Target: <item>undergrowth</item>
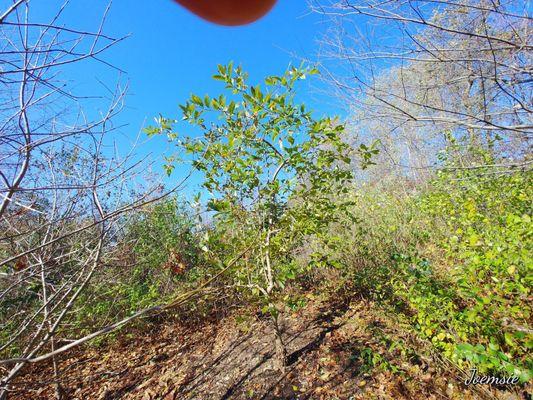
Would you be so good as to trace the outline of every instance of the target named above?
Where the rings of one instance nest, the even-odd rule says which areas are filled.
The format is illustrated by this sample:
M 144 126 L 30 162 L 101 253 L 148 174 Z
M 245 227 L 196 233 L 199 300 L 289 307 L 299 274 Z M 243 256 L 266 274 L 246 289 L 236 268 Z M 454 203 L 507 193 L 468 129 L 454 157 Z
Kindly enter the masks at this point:
M 494 177 L 490 171 L 441 172 L 428 188 L 410 195 L 377 187 L 362 187 L 354 193 L 359 202 L 353 212 L 366 224 L 343 232 L 345 247 L 339 255 L 347 274 L 357 290 L 404 315 L 418 336 L 431 342 L 436 350 L 462 368 L 475 366 L 480 372 L 520 376 L 522 383 L 529 380 L 533 364 L 528 356 L 533 344 L 528 322 L 531 316 L 530 298 L 531 276 L 531 174 L 522 172 L 508 173 Z

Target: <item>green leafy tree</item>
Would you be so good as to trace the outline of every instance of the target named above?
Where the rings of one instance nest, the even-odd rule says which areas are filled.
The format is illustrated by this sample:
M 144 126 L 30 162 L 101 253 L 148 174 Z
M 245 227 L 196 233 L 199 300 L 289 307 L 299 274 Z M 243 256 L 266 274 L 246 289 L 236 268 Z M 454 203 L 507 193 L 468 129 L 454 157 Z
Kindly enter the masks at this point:
M 276 352 L 282 368 L 285 364 L 286 356 L 279 324 L 280 307 L 276 303 L 280 291 L 287 283 L 310 268 L 328 262 L 323 254 L 315 254 L 308 266 L 298 265 L 291 256 L 294 250 L 306 240 L 317 240 L 329 247 L 335 242 L 325 234 L 327 225 L 339 219 L 339 211 L 346 210 L 347 202 L 340 202 L 352 179 L 352 174 L 347 166 L 350 162 L 349 147 L 342 140 L 343 125 L 328 117 L 316 119 L 304 105 L 296 103 L 294 88 L 297 82 L 317 73 L 316 68 L 292 67 L 281 76 L 268 76 L 262 85 L 249 85 L 246 72 L 230 63 L 227 67 L 220 65 L 214 79 L 222 82 L 229 94 L 216 97 L 192 95 L 182 107 L 183 119 L 200 130 L 201 135 L 185 136 L 179 135 L 172 129 L 176 121 L 160 117 L 158 127 L 147 128 L 148 134 L 165 134 L 191 157 L 194 168 L 204 174 L 203 186 L 211 196 L 207 206 L 216 213 L 216 220 L 228 243 L 224 250 L 233 249 L 232 254 L 252 246 L 251 257 L 245 257 L 233 272 L 234 285 L 262 301 L 266 312 L 270 315 L 277 338 Z M 168 164 L 167 170 L 172 172 L 173 164 Z

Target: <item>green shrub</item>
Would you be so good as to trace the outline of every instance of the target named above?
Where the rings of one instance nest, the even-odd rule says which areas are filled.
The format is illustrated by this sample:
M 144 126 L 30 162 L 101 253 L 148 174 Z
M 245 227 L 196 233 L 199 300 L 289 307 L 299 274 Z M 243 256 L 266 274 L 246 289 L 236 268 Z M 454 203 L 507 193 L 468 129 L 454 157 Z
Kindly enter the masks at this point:
M 75 326 L 84 332 L 88 332 L 98 326 L 103 326 L 147 307 L 170 300 L 178 291 L 186 290 L 203 276 L 202 269 L 205 264 L 199 244 L 199 234 L 196 230 L 194 218 L 177 198 L 169 198 L 133 215 L 118 243 L 116 251 L 119 255 L 105 261 L 109 266 L 99 271 L 92 284 L 79 298 L 80 307 L 73 316 Z
M 532 365 L 528 356 L 532 346 L 531 330 L 528 322 L 532 312 L 529 302 L 531 282 L 531 174 L 526 172 L 506 173 L 495 176 L 491 170 L 483 170 L 454 172 L 441 172 L 429 187 L 420 192 L 407 195 L 399 188 L 363 187 L 355 191 L 354 196 L 358 201 L 353 213 L 367 222 L 343 233 L 345 246 L 339 256 L 356 289 L 381 301 L 404 315 L 420 337 L 431 341 L 436 348 L 461 367 L 475 365 L 480 371 L 519 375 L 522 381 L 528 381 Z
M 475 365 L 482 371 L 504 371 L 510 374 L 520 375 L 523 381 L 527 380 L 531 366 L 528 354 L 532 345 L 532 336 L 528 325 L 531 309 L 528 299 L 530 294 L 532 261 L 531 246 L 531 175 L 527 173 L 513 173 L 494 177 L 489 169 L 475 172 L 443 173 L 436 182 L 434 190 L 420 199 L 421 208 L 431 218 L 443 220 L 446 235 L 437 242 L 444 251 L 443 258 L 448 266 L 449 281 L 459 300 L 440 304 L 449 307 L 447 327 L 449 332 L 442 332 L 440 337 L 446 336 L 446 340 L 437 340 L 438 344 L 445 349 L 452 359 L 460 363 L 467 361 Z
M 192 96 L 185 104 L 181 105 L 182 119 L 192 125 L 194 134 L 188 135 L 174 130 L 179 119 L 160 118 L 157 126 L 146 129 L 149 135 L 164 134 L 177 146 L 180 156 L 192 158 L 192 165 L 202 176 L 202 187 L 210 197 L 206 206 L 213 212 L 216 228 L 226 245 L 219 253 L 220 258 L 232 259 L 242 253 L 246 253 L 231 271 L 235 287 L 264 302 L 272 310 L 276 294 L 306 270 L 292 260 L 291 251 L 309 236 L 330 243 L 330 239 L 321 234 L 346 206 L 341 199 L 347 184 L 353 179 L 350 169 L 349 147 L 342 139 L 344 128 L 336 119 L 327 117 L 318 118 L 294 97 L 298 82 L 319 72 L 313 68 L 291 67 L 283 75 L 266 77 L 260 85 L 250 85 L 246 71 L 231 64 L 218 66 L 218 74 L 212 77 L 223 84 L 224 93 L 218 96 Z M 167 168 L 170 172 L 175 164 L 171 163 Z M 315 258 L 316 264 L 324 260 Z

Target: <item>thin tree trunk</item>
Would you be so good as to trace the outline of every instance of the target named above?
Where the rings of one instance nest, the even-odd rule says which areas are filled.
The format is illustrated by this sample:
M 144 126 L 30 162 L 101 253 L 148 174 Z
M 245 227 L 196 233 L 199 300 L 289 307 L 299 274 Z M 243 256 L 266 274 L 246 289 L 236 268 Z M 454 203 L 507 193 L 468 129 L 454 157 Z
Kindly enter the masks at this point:
M 287 350 L 286 345 L 282 337 L 283 331 L 282 327 L 280 323 L 280 315 L 278 312 L 274 315 L 272 315 L 272 320 L 275 337 L 275 366 L 280 372 L 284 373 L 287 366 L 288 361 L 287 356 Z

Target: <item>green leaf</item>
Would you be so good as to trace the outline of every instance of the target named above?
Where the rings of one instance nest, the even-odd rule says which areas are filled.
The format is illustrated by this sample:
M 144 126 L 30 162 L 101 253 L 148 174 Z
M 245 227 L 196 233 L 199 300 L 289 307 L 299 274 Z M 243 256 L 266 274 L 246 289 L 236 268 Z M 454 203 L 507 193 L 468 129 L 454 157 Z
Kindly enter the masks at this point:
M 192 102 L 197 105 L 199 106 L 203 106 L 203 102 L 201 98 L 198 96 L 193 94 L 191 97 Z

